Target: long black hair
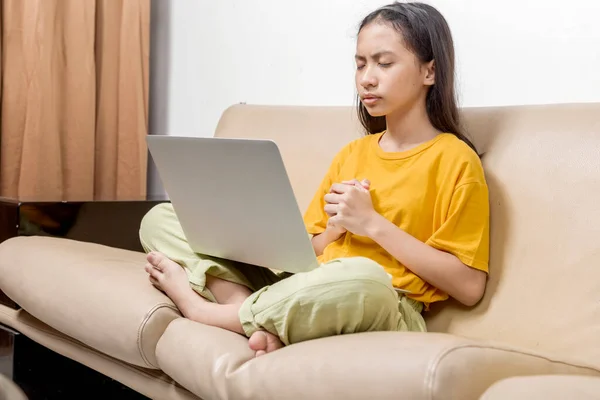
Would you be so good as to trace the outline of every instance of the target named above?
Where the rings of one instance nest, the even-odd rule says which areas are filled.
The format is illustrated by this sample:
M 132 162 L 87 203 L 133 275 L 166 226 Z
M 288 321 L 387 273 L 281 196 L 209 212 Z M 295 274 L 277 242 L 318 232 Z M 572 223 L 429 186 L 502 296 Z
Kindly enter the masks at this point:
M 365 26 L 378 21 L 388 24 L 401 34 L 408 49 L 412 51 L 422 64 L 434 60 L 435 70 L 435 82 L 427 94 L 426 101 L 427 114 L 432 125 L 439 131 L 453 134 L 468 144 L 472 149 L 476 150 L 473 144 L 462 132 L 455 91 L 455 54 L 452 36 L 446 20 L 438 10 L 427 4 L 415 2 L 405 3 L 395 2 L 375 10 L 364 18 L 359 27 L 359 33 Z M 359 119 L 368 134 L 380 133 L 386 129 L 386 116 L 372 117 L 358 98 L 357 106 Z

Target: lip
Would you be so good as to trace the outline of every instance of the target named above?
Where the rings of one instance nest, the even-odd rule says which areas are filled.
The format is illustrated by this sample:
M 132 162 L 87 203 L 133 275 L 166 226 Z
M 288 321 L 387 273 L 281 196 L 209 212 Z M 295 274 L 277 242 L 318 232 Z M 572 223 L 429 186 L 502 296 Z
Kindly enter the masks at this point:
M 362 97 L 362 102 L 365 104 L 371 105 L 374 104 L 380 100 L 381 100 L 381 97 L 376 96 L 372 95 L 366 95 Z

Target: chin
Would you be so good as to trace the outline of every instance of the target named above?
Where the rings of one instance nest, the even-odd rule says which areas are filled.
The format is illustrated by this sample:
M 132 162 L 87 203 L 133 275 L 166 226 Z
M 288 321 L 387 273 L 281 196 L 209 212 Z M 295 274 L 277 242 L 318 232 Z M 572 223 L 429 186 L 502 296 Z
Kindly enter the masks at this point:
M 383 117 L 387 115 L 388 114 L 387 110 L 382 107 L 378 106 L 367 106 L 363 104 L 363 105 L 370 116 L 375 117 Z

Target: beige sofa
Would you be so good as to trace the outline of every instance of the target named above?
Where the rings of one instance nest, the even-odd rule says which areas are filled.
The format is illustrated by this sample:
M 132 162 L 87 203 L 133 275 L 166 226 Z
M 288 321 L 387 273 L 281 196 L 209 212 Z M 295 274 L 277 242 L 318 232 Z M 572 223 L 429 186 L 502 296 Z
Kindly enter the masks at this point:
M 63 239 L 29 237 L 12 239 L 0 244 L 0 288 L 23 308 L 19 310 L 0 307 L 0 323 L 10 326 L 45 346 L 113 378 L 153 399 L 450 399 L 545 398 L 565 381 L 574 387 L 566 393 L 576 393 L 576 387 L 599 394 L 600 359 L 600 104 L 561 105 L 463 109 L 465 126 L 482 154 L 490 188 L 492 217 L 491 274 L 484 299 L 471 310 L 451 302 L 436 307 L 426 316 L 431 333 L 374 333 L 340 336 L 296 344 L 255 360 L 242 336 L 183 319 L 168 298 L 150 285 L 143 269 L 144 254 Z M 279 143 L 300 207 L 304 210 L 334 154 L 342 145 L 361 134 L 351 107 L 278 107 L 235 105 L 224 113 L 217 129 L 217 136 L 271 138 Z

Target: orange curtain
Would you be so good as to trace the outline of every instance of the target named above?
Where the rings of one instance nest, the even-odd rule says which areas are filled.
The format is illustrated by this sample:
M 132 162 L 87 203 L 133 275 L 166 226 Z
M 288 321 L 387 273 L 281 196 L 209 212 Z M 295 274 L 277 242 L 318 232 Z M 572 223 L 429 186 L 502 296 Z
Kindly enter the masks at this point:
M 150 0 L 0 0 L 2 4 L 1 48 L 2 64 L 0 143 L 0 196 L 52 200 L 102 200 L 143 199 L 146 195 L 147 153 L 145 139 L 147 133 Z

